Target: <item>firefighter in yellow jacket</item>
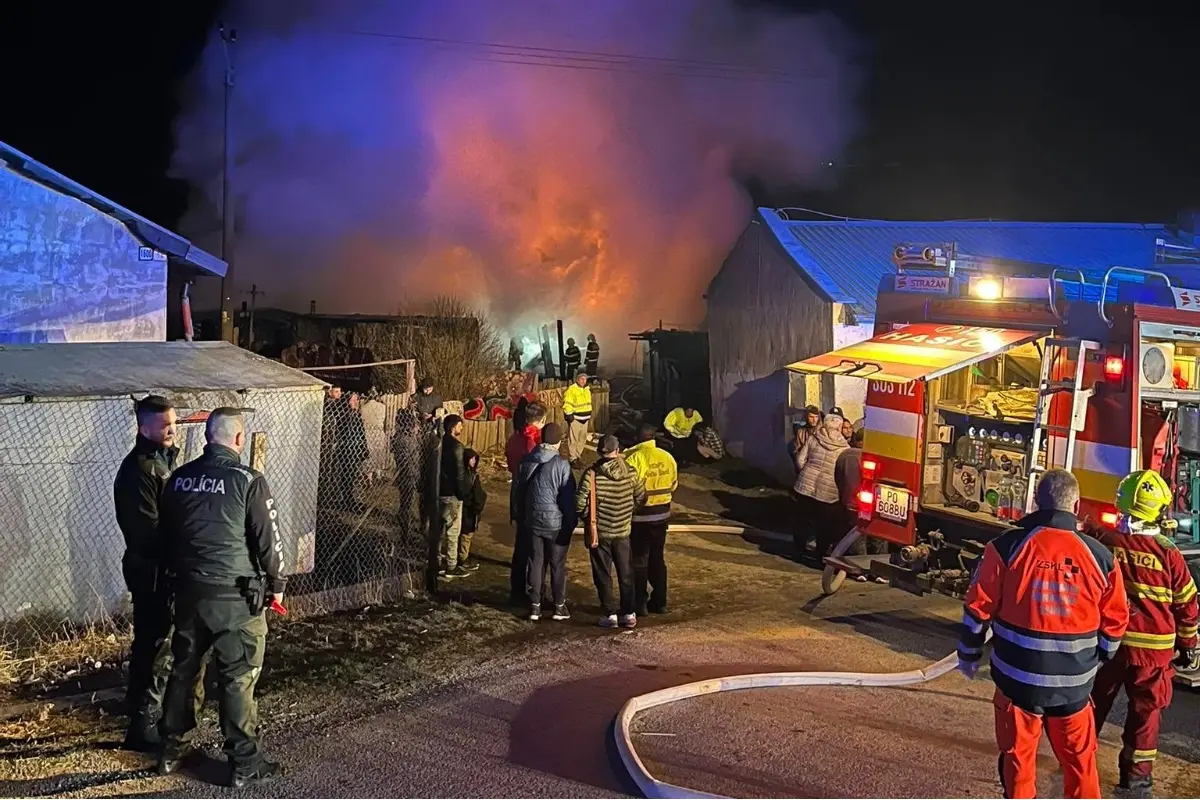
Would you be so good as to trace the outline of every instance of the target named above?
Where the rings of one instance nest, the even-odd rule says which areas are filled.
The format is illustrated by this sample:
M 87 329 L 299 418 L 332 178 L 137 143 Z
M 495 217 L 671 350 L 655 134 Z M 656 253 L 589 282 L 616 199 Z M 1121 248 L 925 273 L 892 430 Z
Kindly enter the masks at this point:
M 665 559 L 665 545 L 673 493 L 678 487 L 677 463 L 670 453 L 658 447 L 655 438 L 658 430 L 648 422 L 639 429 L 639 442 L 625 451 L 626 462 L 634 470 L 645 485 L 646 499 L 633 518 L 631 540 L 635 585 L 635 609 L 638 614 L 667 613 L 667 569 Z
M 567 428 L 567 435 L 565 441 L 567 459 L 574 465 L 578 465 L 582 458 L 587 439 L 588 426 L 592 415 L 592 396 L 588 384 L 588 375 L 580 370 L 574 377 L 574 382 L 563 393 L 563 410 Z

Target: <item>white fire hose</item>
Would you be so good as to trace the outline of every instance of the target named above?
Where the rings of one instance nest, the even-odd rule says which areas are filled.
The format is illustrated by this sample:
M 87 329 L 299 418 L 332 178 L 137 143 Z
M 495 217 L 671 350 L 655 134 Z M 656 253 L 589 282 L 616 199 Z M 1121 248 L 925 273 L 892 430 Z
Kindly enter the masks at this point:
M 614 741 L 625 770 L 646 798 L 720 798 L 724 796 L 703 792 L 660 781 L 652 776 L 633 747 L 630 729 L 634 717 L 644 710 L 671 703 L 715 693 L 748 689 L 796 686 L 834 686 L 903 687 L 932 681 L 954 670 L 957 665 L 957 655 L 953 653 L 924 668 L 895 673 L 807 672 L 782 672 L 738 675 L 689 683 L 633 697 L 622 708 L 616 718 L 613 729 Z M 790 538 L 772 532 L 741 526 L 680 524 L 670 526 L 671 531 L 697 533 L 722 533 L 738 535 L 752 531 L 772 538 Z M 859 536 L 858 530 L 854 529 L 844 537 L 834 549 L 833 555 L 839 556 L 845 553 Z

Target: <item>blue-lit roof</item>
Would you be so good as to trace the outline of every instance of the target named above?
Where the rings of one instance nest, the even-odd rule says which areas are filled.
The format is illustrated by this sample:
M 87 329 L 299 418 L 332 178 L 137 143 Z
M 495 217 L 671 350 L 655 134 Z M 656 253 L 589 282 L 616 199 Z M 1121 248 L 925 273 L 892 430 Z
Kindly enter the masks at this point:
M 160 226 L 57 172 L 0 141 L 0 161 L 16 172 L 50 187 L 59 192 L 73 197 L 122 222 L 132 233 L 146 244 L 194 268 L 224 278 L 227 268 L 226 262 L 193 245 L 190 241 Z
M 774 209 L 759 208 L 759 216 L 793 260 L 830 301 L 854 305 L 865 317 L 875 316 L 877 287 L 882 276 L 897 272 L 890 256 L 898 243 L 930 244 L 954 242 L 962 254 L 1083 269 L 1090 283 L 1112 266 L 1159 269 L 1175 275 L 1187 270 L 1198 276 L 1186 285 L 1200 285 L 1200 267 L 1177 264 L 1167 269 L 1155 261 L 1160 239 L 1168 246 L 1195 247 L 1192 239 L 1181 239 L 1166 225 L 1111 223 L 1044 223 L 972 221 L 924 222 L 833 220 L 798 221 L 782 219 Z

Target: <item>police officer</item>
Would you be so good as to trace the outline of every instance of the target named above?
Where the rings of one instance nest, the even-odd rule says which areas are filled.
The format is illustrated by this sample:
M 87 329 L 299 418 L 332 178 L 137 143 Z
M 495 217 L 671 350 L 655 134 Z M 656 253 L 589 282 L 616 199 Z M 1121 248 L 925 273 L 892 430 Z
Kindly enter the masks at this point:
M 137 435 L 134 447 L 121 464 L 114 482 L 114 500 L 116 515 L 126 546 L 121 569 L 133 603 L 133 631 L 126 702 L 129 721 L 123 747 L 146 752 L 157 746 L 158 740 L 155 724 L 161 711 L 163 696 L 171 666 L 169 641 L 172 620 L 170 596 L 164 575 L 159 527 L 161 495 L 178 458 L 178 449 L 175 445 L 176 413 L 166 398 L 151 394 L 136 404 Z
M 176 578 L 176 628 L 172 643 L 174 666 L 167 688 L 160 730 L 163 746 L 158 766 L 159 774 L 174 772 L 188 748 L 187 741 L 197 721 L 187 696 L 209 646 L 214 651 L 220 693 L 220 723 L 231 768 L 230 785 L 236 788 L 273 777 L 281 772 L 280 765 L 261 757 L 257 740 L 257 708 L 253 694 L 263 663 L 267 627 L 264 610 L 272 598 L 281 599 L 286 584 L 282 572 L 282 545 L 277 523 L 277 510 L 264 476 L 239 462 L 246 438 L 240 410 L 220 407 L 210 414 L 206 429 L 207 445 L 202 456 L 172 473 L 164 494 L 162 508 L 169 564 Z

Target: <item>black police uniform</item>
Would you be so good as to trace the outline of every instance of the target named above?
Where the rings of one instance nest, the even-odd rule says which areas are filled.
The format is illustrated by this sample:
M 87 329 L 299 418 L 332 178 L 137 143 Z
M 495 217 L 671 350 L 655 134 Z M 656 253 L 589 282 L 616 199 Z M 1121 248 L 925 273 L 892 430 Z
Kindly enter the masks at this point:
M 264 607 L 270 595 L 283 593 L 282 550 L 275 504 L 264 475 L 241 464 L 239 454 L 231 448 L 209 443 L 202 456 L 172 473 L 162 500 L 163 526 L 167 533 L 168 560 L 176 580 L 176 627 L 172 645 L 174 666 L 167 688 L 160 730 L 164 748 L 159 771 L 172 771 L 195 724 L 194 708 L 188 701 L 189 689 L 210 646 L 215 655 L 220 693 L 220 719 L 225 751 L 231 763 L 233 785 L 259 774 L 264 764 L 257 743 L 257 708 L 253 694 L 263 663 L 267 628 Z
M 171 597 L 163 571 L 163 553 L 159 527 L 161 496 L 178 457 L 178 448 L 163 446 L 139 435 L 133 449 L 122 462 L 114 481 L 114 501 L 117 521 L 124 537 L 126 549 L 122 561 L 122 573 L 133 602 L 133 631 L 126 702 L 129 721 L 126 745 L 136 745 L 152 741 L 155 723 L 160 712 L 170 667 Z

